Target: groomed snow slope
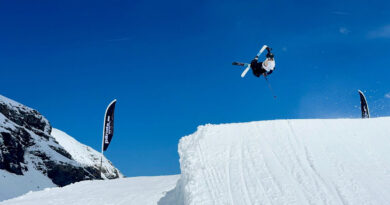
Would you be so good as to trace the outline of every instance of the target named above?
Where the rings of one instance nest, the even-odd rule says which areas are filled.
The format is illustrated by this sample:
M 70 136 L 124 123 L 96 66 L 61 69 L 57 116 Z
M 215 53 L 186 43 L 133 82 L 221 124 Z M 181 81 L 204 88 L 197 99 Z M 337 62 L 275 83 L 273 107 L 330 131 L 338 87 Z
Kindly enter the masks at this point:
M 37 192 L 31 192 L 23 196 L 0 203 L 2 205 L 74 205 L 156 205 L 159 199 L 169 190 L 173 189 L 179 177 L 178 175 L 173 175 L 171 176 L 147 177 L 123 178 L 111 180 L 105 180 L 85 181 L 69 185 L 62 188 L 50 188 Z
M 388 204 L 390 200 L 390 118 L 371 119 L 301 120 L 281 120 L 245 123 L 200 126 L 197 132 L 180 140 L 179 149 L 181 168 L 181 178 L 176 187 L 160 200 L 159 205 L 166 205 L 181 204 L 188 205 L 211 205 L 287 204 L 332 204 Z

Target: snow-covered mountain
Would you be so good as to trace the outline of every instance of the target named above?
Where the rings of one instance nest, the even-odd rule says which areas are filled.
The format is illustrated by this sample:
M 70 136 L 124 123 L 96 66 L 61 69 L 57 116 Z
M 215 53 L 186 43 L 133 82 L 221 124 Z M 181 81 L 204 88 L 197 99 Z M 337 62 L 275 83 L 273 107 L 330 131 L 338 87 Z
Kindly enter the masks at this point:
M 181 138 L 179 145 L 181 176 L 171 176 L 130 178 L 105 181 L 90 181 L 77 183 L 64 187 L 29 193 L 20 197 L 2 202 L 1 205 L 18 204 L 22 205 L 43 204 L 73 204 L 77 205 L 98 204 L 118 204 L 137 205 L 141 204 L 170 205 L 238 205 L 279 204 L 355 204 L 388 204 L 390 197 L 390 117 L 369 119 L 281 120 L 200 126 L 194 134 Z
M 49 187 L 64 186 L 78 181 L 102 178 L 99 171 L 100 159 L 101 154 L 91 148 L 80 143 L 73 138 L 57 129 L 52 129 L 48 120 L 37 111 L 5 97 L 0 95 L 0 201 L 14 197 L 32 190 L 36 191 Z M 103 170 L 104 178 L 115 178 L 122 177 L 122 174 L 105 158 L 103 158 Z
M 72 159 L 84 167 L 92 167 L 96 170 L 100 169 L 101 153 L 88 146 L 82 144 L 64 132 L 53 127 L 51 134 L 54 138 L 72 157 Z M 103 177 L 106 179 L 112 179 L 120 177 L 124 177 L 117 168 L 115 168 L 109 160 L 103 156 L 102 169 Z

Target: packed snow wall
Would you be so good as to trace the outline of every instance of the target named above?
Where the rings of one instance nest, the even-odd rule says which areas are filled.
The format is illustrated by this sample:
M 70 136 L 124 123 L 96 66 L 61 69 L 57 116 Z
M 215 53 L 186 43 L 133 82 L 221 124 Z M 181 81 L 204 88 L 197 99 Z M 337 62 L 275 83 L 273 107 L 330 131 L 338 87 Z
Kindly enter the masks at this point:
M 387 204 L 390 200 L 390 118 L 376 118 L 374 119 L 340 119 L 318 120 L 281 120 L 245 123 L 200 126 L 194 134 L 184 137 L 180 140 L 179 149 L 181 168 L 181 177 L 175 189 L 169 192 L 159 201 L 159 205 L 176 204 L 194 205 L 223 204 L 237 205 L 246 204 L 377 204 Z

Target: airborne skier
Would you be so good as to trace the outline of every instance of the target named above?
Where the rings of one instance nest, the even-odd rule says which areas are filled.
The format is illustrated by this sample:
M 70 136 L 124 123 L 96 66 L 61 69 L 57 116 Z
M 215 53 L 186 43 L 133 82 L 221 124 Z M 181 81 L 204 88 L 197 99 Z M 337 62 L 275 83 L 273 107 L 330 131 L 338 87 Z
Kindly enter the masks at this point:
M 247 68 L 242 72 L 241 77 L 243 78 L 252 67 L 253 74 L 257 77 L 260 77 L 260 75 L 264 75 L 265 77 L 273 72 L 275 68 L 275 64 L 274 55 L 271 51 L 272 49 L 266 45 L 264 45 L 260 50 L 253 60 L 252 60 L 250 64 L 248 63 L 237 62 L 233 62 L 232 65 L 243 66 Z M 267 50 L 268 52 L 266 55 L 266 59 L 262 62 L 258 62 L 258 59 L 264 50 Z
M 233 62 L 232 65 L 240 66 L 244 66 L 246 67 L 244 71 L 242 72 L 241 77 L 244 78 L 248 71 L 252 68 L 252 72 L 256 77 L 260 77 L 260 75 L 264 75 L 266 81 L 272 93 L 273 93 L 273 90 L 268 80 L 267 75 L 271 74 L 274 70 L 275 69 L 275 65 L 274 54 L 270 52 L 272 49 L 266 45 L 264 45 L 259 51 L 255 57 L 251 62 L 252 63 Z M 258 59 L 265 49 L 269 52 L 266 55 L 266 59 L 262 62 L 258 62 Z M 276 98 L 276 95 L 274 95 L 274 98 Z
M 266 48 L 268 52 L 266 55 L 266 60 L 263 62 L 258 62 L 258 57 L 260 56 L 256 55 L 255 57 L 251 62 L 250 66 L 252 69 L 253 73 L 256 77 L 260 77 L 260 75 L 262 75 L 266 76 L 270 74 L 274 71 L 275 67 L 274 53 L 271 53 L 271 48 L 267 47 Z

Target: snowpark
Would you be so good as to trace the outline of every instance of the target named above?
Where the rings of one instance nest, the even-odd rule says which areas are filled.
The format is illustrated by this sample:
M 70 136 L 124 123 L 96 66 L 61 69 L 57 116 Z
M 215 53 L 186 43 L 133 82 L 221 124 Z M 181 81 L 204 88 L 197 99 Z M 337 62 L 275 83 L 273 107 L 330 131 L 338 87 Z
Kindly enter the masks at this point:
M 281 120 L 200 126 L 194 134 L 181 138 L 179 145 L 181 176 L 171 176 L 130 178 L 101 181 L 81 182 L 61 188 L 50 188 L 43 191 L 29 193 L 23 196 L 0 203 L 5 205 L 12 204 L 30 205 L 38 203 L 47 204 L 155 204 L 163 205 L 260 204 L 386 204 L 390 199 L 389 191 L 390 187 L 390 118 L 375 118 L 371 119 Z
M 50 126 L 49 122 L 36 111 L 0 95 L 4 114 L 1 113 L 4 136 L 12 135 L 18 129 L 32 129 L 25 119 L 30 113 L 42 123 L 44 133 L 37 132 L 35 138 L 43 137 L 51 143 L 58 143 L 59 148 L 44 148 L 45 152 L 50 153 L 54 151 L 76 162 L 77 166 L 96 168 L 100 158 L 99 172 L 100 177 L 87 172 L 89 181 L 76 180 L 71 184 L 58 188 L 58 177 L 53 179 L 57 184 L 53 184 L 47 179 L 45 170 L 33 158 L 23 169 L 21 176 L 16 176 L 1 170 L 3 179 L 2 189 L 6 191 L 8 184 L 14 183 L 7 192 L 3 191 L 1 197 L 6 200 L 0 203 L 5 205 L 18 204 L 23 205 L 46 204 L 65 205 L 69 204 L 90 205 L 96 204 L 195 205 L 218 205 L 297 204 L 386 204 L 390 199 L 389 191 L 390 187 L 390 117 L 370 118 L 368 104 L 363 92 L 359 90 L 362 119 L 315 119 L 279 120 L 199 126 L 195 133 L 181 138 L 178 147 L 181 175 L 124 178 L 103 155 L 114 136 L 114 114 L 116 99 L 110 103 L 105 112 L 103 128 L 102 149 L 101 154 L 84 145 L 65 133 Z M 44 155 L 39 149 L 31 154 L 42 157 L 43 162 L 51 158 L 63 165 L 62 159 Z M 241 77 L 244 77 L 253 64 L 253 60 L 251 64 L 233 62 L 233 65 L 246 66 Z M 106 174 L 111 174 L 116 173 L 115 179 L 107 180 Z M 268 47 L 263 45 L 256 58 Z M 27 187 L 23 185 L 26 181 L 30 181 Z M 14 165 L 7 168 L 13 170 Z M 10 199 L 21 194 L 25 195 Z M 50 135 L 55 141 L 51 142 Z M 270 54 L 269 48 L 267 58 Z
M 0 205 L 385 205 L 390 203 L 390 1 L 338 0 L 315 1 L 229 0 L 225 1 L 137 0 L 96 1 L 92 0 L 50 1 L 21 0 L 0 2 L 0 85 Z

